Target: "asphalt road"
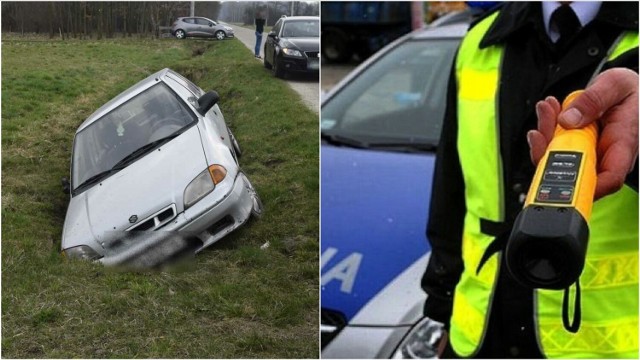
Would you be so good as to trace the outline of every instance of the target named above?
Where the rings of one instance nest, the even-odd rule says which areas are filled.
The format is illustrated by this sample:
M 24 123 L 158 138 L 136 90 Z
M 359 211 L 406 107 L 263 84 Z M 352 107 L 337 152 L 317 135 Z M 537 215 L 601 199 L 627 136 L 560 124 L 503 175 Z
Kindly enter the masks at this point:
M 319 113 L 319 101 L 320 97 L 319 80 L 319 76 L 314 76 L 290 74 L 285 81 L 289 84 L 290 87 L 300 95 L 302 100 L 306 106 L 317 113 Z M 234 33 L 237 39 L 241 41 L 252 52 L 247 56 L 252 56 L 255 45 L 255 32 L 254 30 L 230 24 L 226 24 L 234 29 Z M 266 39 L 267 33 L 263 33 L 262 43 L 260 48 L 261 54 L 264 57 L 262 53 Z M 263 60 L 255 60 L 259 62 Z

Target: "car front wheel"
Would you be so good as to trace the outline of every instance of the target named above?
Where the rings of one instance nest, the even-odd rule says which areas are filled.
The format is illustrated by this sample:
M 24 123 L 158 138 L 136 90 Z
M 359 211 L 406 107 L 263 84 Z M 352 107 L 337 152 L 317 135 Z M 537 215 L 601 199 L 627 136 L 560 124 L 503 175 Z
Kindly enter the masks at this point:
M 267 61 L 266 50 L 265 52 L 264 51 L 265 55 L 265 56 L 263 60 L 263 64 L 266 69 L 272 69 L 272 64 L 271 64 Z
M 226 35 L 225 34 L 222 30 L 220 30 L 215 33 L 215 35 L 216 39 L 221 40 L 225 39 Z
M 273 61 L 273 65 L 272 63 L 274 76 L 278 78 L 284 79 L 285 75 L 285 71 L 282 64 L 278 61 L 278 60 L 274 53 Z
M 240 158 L 242 155 L 242 153 L 238 142 L 234 135 L 228 127 L 229 138 L 236 154 L 237 158 Z
M 175 37 L 178 39 L 184 39 L 186 38 L 186 34 L 183 29 L 179 29 L 175 31 Z

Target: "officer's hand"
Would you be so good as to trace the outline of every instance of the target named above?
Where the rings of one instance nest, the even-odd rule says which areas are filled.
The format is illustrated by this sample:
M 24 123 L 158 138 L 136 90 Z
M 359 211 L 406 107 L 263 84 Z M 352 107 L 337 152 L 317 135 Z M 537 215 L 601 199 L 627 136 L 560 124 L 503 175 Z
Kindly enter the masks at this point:
M 536 165 L 543 155 L 549 142 L 553 137 L 556 121 L 566 128 L 580 128 L 594 121 L 599 121 L 600 135 L 597 146 L 598 162 L 598 174 L 595 199 L 611 194 L 621 188 L 627 175 L 633 168 L 638 155 L 638 74 L 628 69 L 615 68 L 606 71 L 597 76 L 593 83 L 564 110 L 556 98 L 550 97 L 536 104 L 538 119 L 538 130 L 532 130 L 527 135 L 532 160 Z

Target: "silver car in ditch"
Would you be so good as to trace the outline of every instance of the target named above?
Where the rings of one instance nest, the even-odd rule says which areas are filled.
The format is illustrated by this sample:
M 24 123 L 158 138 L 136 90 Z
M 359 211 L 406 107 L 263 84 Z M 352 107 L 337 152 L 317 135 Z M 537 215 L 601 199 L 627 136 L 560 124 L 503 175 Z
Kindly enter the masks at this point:
M 139 82 L 98 109 L 77 129 L 73 144 L 70 179 L 63 179 L 63 188 L 71 195 L 64 225 L 61 244 L 63 254 L 69 258 L 83 258 L 111 264 L 120 264 L 153 251 L 154 247 L 163 247 L 162 257 L 170 257 L 175 252 L 183 251 L 184 247 L 173 242 L 171 246 L 166 246 L 166 235 L 188 234 L 191 253 L 199 252 L 246 222 L 252 215 L 259 216 L 262 211 L 262 204 L 254 188 L 239 166 L 240 147 L 227 126 L 218 104 L 218 94 L 213 91 L 206 93 L 186 78 L 169 69 L 164 69 Z M 131 234 L 144 234 L 132 239 Z

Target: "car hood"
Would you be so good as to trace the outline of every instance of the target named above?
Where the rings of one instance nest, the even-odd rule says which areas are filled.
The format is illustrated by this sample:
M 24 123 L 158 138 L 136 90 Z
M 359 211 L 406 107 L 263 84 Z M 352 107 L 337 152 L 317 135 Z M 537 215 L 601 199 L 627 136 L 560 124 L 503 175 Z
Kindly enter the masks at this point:
M 91 238 L 103 246 L 114 238 L 114 232 L 123 231 L 174 203 L 178 214 L 183 211 L 183 192 L 188 184 L 207 167 L 198 126 L 194 126 L 174 139 L 149 153 L 124 169 L 71 199 L 67 213 L 63 237 L 63 248 L 84 244 Z M 137 221 L 133 221 L 134 215 Z
M 322 307 L 343 313 L 351 324 L 388 325 L 408 324 L 415 320 L 406 318 L 425 297 L 420 288 L 420 280 L 430 248 L 425 234 L 431 187 L 434 158 L 432 153 L 415 154 L 356 149 L 323 145 L 321 149 L 322 162 L 321 183 L 321 236 Z M 390 295 L 389 292 L 397 291 L 399 280 L 407 284 L 402 292 Z M 380 298 L 397 299 L 394 303 L 381 304 Z
M 319 38 L 283 38 L 284 42 L 283 46 L 289 46 L 287 43 L 291 44 L 298 49 L 302 51 L 309 52 L 319 52 Z

